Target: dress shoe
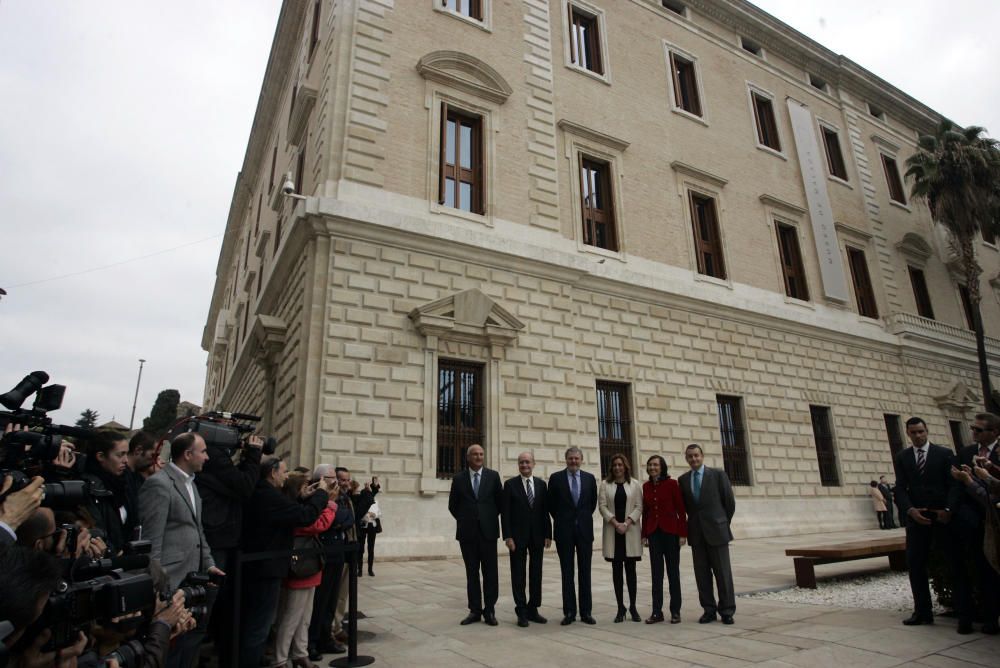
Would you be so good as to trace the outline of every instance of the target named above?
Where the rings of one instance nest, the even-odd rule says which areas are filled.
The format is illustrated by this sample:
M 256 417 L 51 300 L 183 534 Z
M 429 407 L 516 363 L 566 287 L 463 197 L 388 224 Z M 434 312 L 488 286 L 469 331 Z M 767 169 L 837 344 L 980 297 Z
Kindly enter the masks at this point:
M 346 652 L 346 647 L 339 643 L 334 641 L 334 642 L 322 644 L 318 649 L 321 654 L 341 654 Z
M 343 630 L 337 631 L 334 635 L 334 640 L 341 643 L 347 642 L 348 638 L 348 635 L 346 631 L 342 629 Z
M 580 618 L 583 623 L 590 625 L 594 625 L 598 622 L 590 615 L 581 615 Z
M 734 619 L 732 615 L 722 615 L 721 618 L 723 624 L 730 625 L 734 624 Z
M 672 613 L 670 623 L 673 624 L 677 624 L 681 623 L 681 617 L 679 613 Z
M 528 621 L 541 624 L 547 624 L 547 619 L 542 616 L 536 610 L 528 613 L 525 616 Z
M 928 624 L 933 624 L 933 616 L 929 616 L 921 615 L 917 613 L 913 613 L 909 618 L 905 619 L 902 623 L 908 626 L 912 626 Z
M 296 658 L 292 660 L 293 668 L 320 668 L 312 663 L 311 659 L 305 658 Z
M 990 635 L 996 635 L 1000 632 L 1000 628 L 997 623 L 987 623 L 983 625 L 981 630 L 983 634 Z
M 559 624 L 566 626 L 572 624 L 575 620 L 575 615 L 566 615 Z
M 481 614 L 477 613 L 471 613 L 461 621 L 459 625 L 467 625 L 479 622 L 481 619 Z
M 653 612 L 650 616 L 644 623 L 649 624 L 659 623 L 664 621 L 664 617 L 662 613 L 658 612 Z
M 529 623 L 527 619 L 523 616 L 517 616 L 517 626 L 520 627 L 524 628 L 529 626 Z
M 369 566 L 368 572 L 368 576 L 370 577 L 374 577 L 374 573 L 372 568 L 370 567 Z
M 493 612 L 487 612 L 483 614 L 483 618 L 485 623 L 490 626 L 497 626 L 498 622 Z
M 715 613 L 705 613 L 699 618 L 698 623 L 703 624 L 711 623 L 716 621 L 717 617 Z
M 625 608 L 620 608 L 617 613 L 614 619 L 614 623 L 620 623 L 624 621 L 625 615 Z
M 634 605 L 629 610 L 630 617 L 633 622 L 638 622 L 642 621 L 641 617 L 638 612 Z
M 308 650 L 308 658 L 312 661 L 317 661 L 321 660 L 323 655 L 318 649 L 314 647 L 310 647 Z
M 957 633 L 963 635 L 967 635 L 973 633 L 973 629 L 972 622 L 968 620 L 960 620 L 957 627 Z

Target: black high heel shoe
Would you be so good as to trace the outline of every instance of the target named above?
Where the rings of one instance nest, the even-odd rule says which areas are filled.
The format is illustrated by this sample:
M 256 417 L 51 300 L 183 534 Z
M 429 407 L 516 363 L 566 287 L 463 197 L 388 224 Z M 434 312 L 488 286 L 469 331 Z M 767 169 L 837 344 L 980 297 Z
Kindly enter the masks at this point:
M 623 607 L 619 609 L 617 614 L 614 619 L 614 623 L 620 623 L 624 621 L 626 609 Z
M 634 604 L 629 610 L 630 615 L 633 622 L 638 622 L 642 621 L 641 617 L 638 612 Z

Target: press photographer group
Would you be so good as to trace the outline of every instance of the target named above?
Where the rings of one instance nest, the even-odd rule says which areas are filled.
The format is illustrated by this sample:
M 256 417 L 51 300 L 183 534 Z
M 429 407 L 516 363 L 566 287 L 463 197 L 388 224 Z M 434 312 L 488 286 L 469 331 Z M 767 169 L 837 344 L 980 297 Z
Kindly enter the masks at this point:
M 356 524 L 370 511 L 379 488 L 376 478 L 362 489 L 346 470 L 320 466 L 315 472 L 288 472 L 286 463 L 275 455 L 276 440 L 255 435 L 257 416 L 216 412 L 180 420 L 161 440 L 140 430 L 130 437 L 118 431 L 76 428 L 54 423 L 47 413 L 60 408 L 66 387 L 48 383 L 48 374 L 34 371 L 0 398 L 0 477 L 0 667 L 95 666 L 188 668 L 197 664 L 201 648 L 210 640 L 221 667 L 259 667 L 272 626 L 277 622 L 273 665 L 311 666 L 308 655 L 345 651 L 336 638 L 343 636 L 347 573 L 344 545 L 357 539 Z

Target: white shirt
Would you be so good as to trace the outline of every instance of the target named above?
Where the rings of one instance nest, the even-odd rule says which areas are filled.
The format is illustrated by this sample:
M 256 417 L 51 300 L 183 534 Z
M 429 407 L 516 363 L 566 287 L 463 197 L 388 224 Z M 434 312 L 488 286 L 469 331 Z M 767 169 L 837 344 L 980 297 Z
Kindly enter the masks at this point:
M 522 481 L 522 485 L 525 489 L 527 495 L 527 488 L 530 484 L 532 487 L 532 494 L 534 494 L 533 481 L 533 476 L 529 477 L 520 476 Z
M 928 453 L 929 442 L 920 447 L 913 446 L 915 461 L 919 463 L 919 457 L 917 453 L 920 451 L 923 453 L 923 458 L 926 465 Z
M 997 445 L 998 441 L 994 441 L 993 443 L 987 446 L 986 445 L 987 451 L 987 458 L 991 457 L 993 452 Z
M 181 476 L 187 490 L 191 504 L 192 509 L 193 509 L 197 515 L 197 507 L 193 481 L 195 476 L 188 474 L 182 469 L 172 462 L 168 464 Z

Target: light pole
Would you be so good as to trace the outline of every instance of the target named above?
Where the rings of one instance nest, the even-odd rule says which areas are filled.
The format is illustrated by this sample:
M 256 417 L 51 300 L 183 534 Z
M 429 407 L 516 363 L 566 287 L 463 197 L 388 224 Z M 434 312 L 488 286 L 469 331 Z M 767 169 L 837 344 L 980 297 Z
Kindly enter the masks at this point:
M 142 359 L 139 359 L 140 364 L 138 374 L 136 387 L 134 401 L 130 419 L 129 430 L 132 430 L 133 426 L 137 402 L 137 398 L 140 384 L 143 366 L 146 360 Z

